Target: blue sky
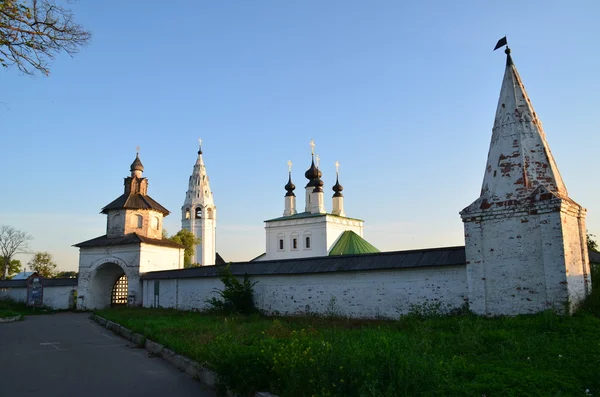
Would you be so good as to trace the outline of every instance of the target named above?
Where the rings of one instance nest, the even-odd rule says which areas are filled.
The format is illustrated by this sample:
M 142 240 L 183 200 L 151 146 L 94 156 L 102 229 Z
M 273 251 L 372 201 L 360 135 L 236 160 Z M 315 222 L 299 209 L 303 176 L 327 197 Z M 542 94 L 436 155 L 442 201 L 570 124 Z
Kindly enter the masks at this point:
M 303 174 L 310 164 L 310 138 L 315 140 L 327 193 L 327 210 L 331 210 L 331 187 L 335 182 L 335 160 L 339 161 L 347 215 L 365 220 L 365 237 L 382 251 L 464 244 L 463 227 L 458 212 L 479 196 L 505 60 L 502 51 L 491 52 L 497 40 L 507 34 L 513 58 L 545 129 L 549 143 L 571 197 L 588 209 L 588 230 L 600 234 L 596 157 L 600 141 L 597 124 L 600 59 L 598 48 L 600 3 L 592 1 L 565 2 L 551 1 L 314 1 L 94 1 L 82 0 L 70 6 L 79 22 L 94 34 L 91 43 L 74 59 L 62 54 L 53 62 L 50 77 L 20 75 L 15 69 L 0 70 L 0 224 L 8 224 L 32 234 L 31 250 L 51 252 L 63 270 L 77 269 L 78 250 L 70 245 L 104 234 L 106 220 L 99 210 L 122 193 L 122 184 L 139 144 L 151 196 L 173 212 L 164 223 L 170 234 L 180 229 L 180 210 L 196 155 L 198 137 L 204 140 L 204 156 L 218 210 L 217 249 L 226 260 L 248 260 L 264 251 L 264 220 L 282 215 L 288 160 L 292 160 L 295 186 L 305 186 Z M 300 208 L 304 197 L 298 192 Z

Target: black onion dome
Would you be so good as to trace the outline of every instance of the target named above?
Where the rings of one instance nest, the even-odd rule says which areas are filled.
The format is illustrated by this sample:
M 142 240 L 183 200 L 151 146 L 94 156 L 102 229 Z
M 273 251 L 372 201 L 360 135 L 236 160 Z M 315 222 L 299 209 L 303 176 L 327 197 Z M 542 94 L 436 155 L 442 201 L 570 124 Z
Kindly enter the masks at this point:
M 139 154 L 136 154 L 136 158 L 132 164 L 131 163 L 130 170 L 131 172 L 136 171 L 143 171 L 144 169 L 143 165 L 140 159 L 139 158 Z
M 198 153 L 200 156 L 203 152 L 202 151 L 202 147 L 200 143 Z
M 290 172 L 288 182 L 285 186 L 285 190 L 287 191 L 286 196 L 295 196 L 294 192 L 295 186 L 292 182 L 291 179 L 291 174 Z
M 322 180 L 319 177 L 310 182 L 313 184 L 310 186 L 314 186 L 314 188 L 313 192 L 321 192 L 323 191 L 322 188 L 324 184 Z
M 305 176 L 308 180 L 312 181 L 313 180 L 321 177 L 322 175 L 321 171 L 315 166 L 314 159 L 314 155 L 311 163 L 311 167 L 305 172 Z
M 336 183 L 332 188 L 332 190 L 336 193 L 334 193 L 333 197 L 343 197 L 343 196 L 341 192 L 343 191 L 343 187 L 339 182 L 339 180 L 337 176 L 336 179 Z

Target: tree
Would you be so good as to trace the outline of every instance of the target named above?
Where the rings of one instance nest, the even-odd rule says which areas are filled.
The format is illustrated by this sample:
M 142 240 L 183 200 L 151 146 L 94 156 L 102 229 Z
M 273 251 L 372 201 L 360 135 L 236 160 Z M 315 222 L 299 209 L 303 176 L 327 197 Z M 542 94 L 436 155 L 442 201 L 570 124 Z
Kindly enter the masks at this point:
M 7 278 L 10 279 L 20 272 L 22 271 L 22 265 L 20 260 L 16 259 L 11 259 L 8 266 Z M 4 264 L 4 258 L 0 256 L 0 264 Z
M 596 241 L 595 240 L 596 236 L 595 235 L 588 232 L 587 233 L 587 245 L 588 249 L 594 251 L 598 252 L 598 245 Z
M 37 70 L 46 75 L 50 74 L 49 63 L 59 52 L 65 52 L 71 56 L 78 52 L 91 38 L 91 34 L 74 22 L 72 13 L 67 9 L 60 6 L 53 0 L 0 0 L 0 64 L 4 67 L 15 66 L 23 73 L 31 75 Z
M 56 279 L 57 278 L 74 278 L 78 277 L 78 272 L 74 271 L 61 271 L 55 274 Z
M 45 278 L 53 278 L 56 271 L 57 264 L 53 262 L 51 253 L 46 252 L 36 252 L 33 257 L 28 263 L 29 268 L 40 275 Z
M 200 239 L 196 238 L 193 233 L 185 229 L 183 229 L 167 239 L 171 241 L 182 245 L 185 247 L 184 254 L 184 267 L 186 268 L 194 266 L 192 262 L 193 257 L 195 252 L 195 246 L 200 243 Z
M 25 232 L 18 230 L 11 226 L 7 225 L 0 225 L 0 255 L 3 259 L 2 268 L 2 279 L 6 279 L 8 276 L 10 264 L 15 254 L 26 253 L 28 252 L 28 241 L 33 238 Z

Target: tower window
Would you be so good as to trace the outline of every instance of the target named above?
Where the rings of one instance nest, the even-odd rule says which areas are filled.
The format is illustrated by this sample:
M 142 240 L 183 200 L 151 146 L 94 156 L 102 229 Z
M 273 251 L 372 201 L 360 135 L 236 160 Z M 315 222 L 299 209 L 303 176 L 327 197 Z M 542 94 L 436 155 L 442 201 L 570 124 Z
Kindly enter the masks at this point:
M 159 230 L 159 219 L 158 217 L 154 217 L 153 220 L 153 226 L 155 230 Z
M 185 219 L 190 219 L 190 209 L 188 208 L 186 208 L 185 213 Z
M 284 248 L 284 241 L 283 239 L 279 239 L 279 250 L 283 250 Z
M 292 249 L 297 250 L 298 248 L 298 242 L 297 238 L 294 238 L 292 241 Z
M 311 247 L 311 242 L 310 237 L 305 237 L 305 248 L 310 249 Z
M 142 215 L 137 214 L 136 217 L 137 228 L 142 228 L 143 226 L 143 219 Z
M 200 207 L 196 207 L 195 212 L 195 217 L 196 219 L 200 219 L 202 215 L 202 208 Z

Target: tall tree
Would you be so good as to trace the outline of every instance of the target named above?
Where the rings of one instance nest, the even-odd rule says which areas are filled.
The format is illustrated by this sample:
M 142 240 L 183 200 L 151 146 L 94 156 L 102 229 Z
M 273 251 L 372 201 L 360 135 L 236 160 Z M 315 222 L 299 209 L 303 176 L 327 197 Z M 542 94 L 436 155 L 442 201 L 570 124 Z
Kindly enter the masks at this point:
M 8 268 L 7 278 L 10 279 L 17 274 L 22 271 L 22 265 L 20 260 L 16 259 L 12 259 L 9 263 Z M 4 258 L 0 256 L 0 264 L 4 264 Z
M 36 252 L 33 257 L 28 263 L 29 268 L 45 278 L 51 278 L 55 276 L 57 264 L 53 262 L 53 259 L 51 254 L 47 252 Z
M 168 238 L 169 240 L 182 245 L 185 247 L 184 254 L 184 267 L 187 268 L 196 265 L 192 263 L 192 259 L 194 255 L 195 251 L 195 246 L 200 243 L 200 239 L 196 238 L 193 233 L 185 229 L 182 229 L 174 235 Z
M 596 237 L 595 235 L 588 232 L 587 233 L 587 245 L 588 249 L 594 251 L 598 252 L 598 244 L 596 241 Z
M 58 53 L 65 52 L 72 56 L 76 53 L 89 41 L 91 34 L 74 22 L 71 11 L 59 5 L 53 0 L 0 0 L 0 63 L 3 67 L 16 66 L 21 72 L 32 75 L 38 70 L 46 76 L 50 72 L 49 63 Z
M 3 259 L 2 268 L 2 279 L 6 279 L 8 276 L 10 264 L 15 254 L 26 253 L 28 250 L 28 241 L 32 239 L 30 235 L 11 226 L 7 225 L 0 225 L 0 255 Z

